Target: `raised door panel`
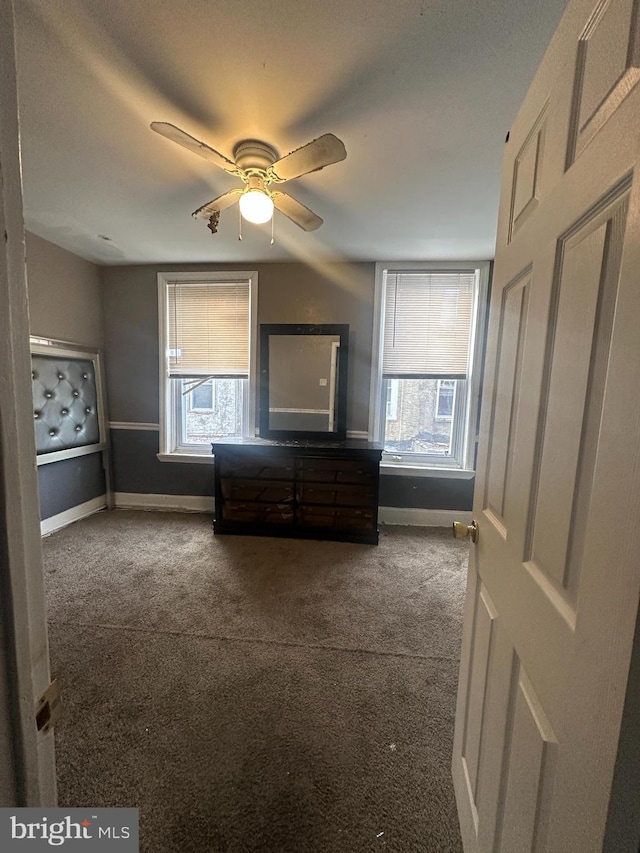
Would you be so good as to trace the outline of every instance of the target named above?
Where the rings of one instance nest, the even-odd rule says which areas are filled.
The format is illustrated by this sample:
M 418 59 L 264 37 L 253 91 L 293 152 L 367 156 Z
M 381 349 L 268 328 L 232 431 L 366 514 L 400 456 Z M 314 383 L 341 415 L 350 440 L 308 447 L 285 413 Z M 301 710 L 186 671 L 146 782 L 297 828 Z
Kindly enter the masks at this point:
M 550 724 L 530 682 L 521 666 L 517 661 L 517 677 L 510 697 L 503 765 L 502 787 L 496 831 L 495 849 L 508 853 L 528 853 L 544 849 L 549 815 L 549 807 L 553 789 L 557 744 Z
M 487 650 L 486 658 L 479 657 L 480 670 L 473 666 L 470 673 L 474 682 L 470 691 L 464 747 L 467 785 L 478 850 L 508 853 L 543 850 L 549 818 L 559 746 L 544 707 L 498 614 L 491 604 L 490 642 L 481 641 L 487 634 L 486 618 L 480 615 L 476 649 Z M 481 596 L 484 601 L 488 600 L 486 589 Z M 476 758 L 475 772 L 471 758 Z
M 511 210 L 508 236 L 509 242 L 524 224 L 537 206 L 540 198 L 542 182 L 542 174 L 545 143 L 548 104 L 545 104 L 515 158 L 513 169 Z
M 534 576 L 544 575 L 574 611 L 578 591 L 586 522 L 589 512 L 590 496 L 602 408 L 628 201 L 628 186 L 622 186 L 617 198 L 603 207 L 599 204 L 559 241 L 558 262 L 552 297 L 552 312 L 546 354 L 546 382 L 541 401 L 525 559 Z
M 580 37 L 578 44 L 572 107 L 570 140 L 567 158 L 567 168 L 571 165 L 615 112 L 622 102 L 640 81 L 640 3 L 636 0 L 601 0 L 596 6 Z
M 518 403 L 522 371 L 522 358 L 527 324 L 530 278 L 530 271 L 526 270 L 504 289 L 501 300 L 498 339 L 498 355 L 489 431 L 490 447 L 485 485 L 484 508 L 490 515 L 492 521 L 506 538 L 509 512 L 508 492 L 518 420 Z
M 477 809 L 476 805 L 478 772 L 480 760 L 480 751 L 485 713 L 488 676 L 497 617 L 497 612 L 486 590 L 479 586 L 475 603 L 470 656 L 469 683 L 466 699 L 465 717 L 462 747 L 462 758 L 468 789 L 469 801 L 474 804 L 474 816 L 477 830 Z

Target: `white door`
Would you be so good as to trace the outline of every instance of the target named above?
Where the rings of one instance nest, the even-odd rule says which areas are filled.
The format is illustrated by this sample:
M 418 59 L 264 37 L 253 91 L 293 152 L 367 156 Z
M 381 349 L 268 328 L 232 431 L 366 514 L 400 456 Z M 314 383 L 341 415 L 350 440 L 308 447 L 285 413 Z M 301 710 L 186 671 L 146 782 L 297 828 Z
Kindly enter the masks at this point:
M 640 203 L 640 3 L 636 0 L 571 0 L 506 143 L 482 410 L 481 441 L 473 511 L 480 533 L 471 547 L 453 762 L 453 775 L 465 851 L 585 853 L 602 849 L 637 611 L 640 582 Z
M 50 683 L 40 536 L 30 373 L 29 333 L 24 253 L 25 249 L 20 175 L 12 10 L 11 0 L 0 0 L 0 216 L 0 292 L 0 806 L 55 805 L 56 791 L 52 733 L 44 731 L 45 713 L 39 717 L 40 732 L 36 721 L 40 698 Z

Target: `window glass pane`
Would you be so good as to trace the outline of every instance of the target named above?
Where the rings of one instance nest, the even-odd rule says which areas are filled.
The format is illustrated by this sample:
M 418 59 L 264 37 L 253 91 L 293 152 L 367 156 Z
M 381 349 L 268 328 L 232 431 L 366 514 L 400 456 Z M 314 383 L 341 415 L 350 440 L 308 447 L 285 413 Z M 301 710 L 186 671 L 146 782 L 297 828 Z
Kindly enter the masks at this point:
M 182 393 L 193 384 L 192 380 L 177 380 L 181 397 L 183 434 L 180 443 L 184 445 L 206 445 L 213 441 L 228 437 L 242 436 L 243 406 L 246 379 L 214 379 L 186 394 Z M 197 401 L 210 402 L 208 406 L 195 405 Z M 199 391 L 201 396 L 196 397 Z M 204 396 L 209 395 L 205 401 Z
M 384 447 L 387 451 L 399 453 L 412 453 L 446 457 L 452 455 L 453 418 L 455 403 L 456 380 L 416 379 L 388 379 L 386 394 L 392 394 L 388 387 L 397 382 L 397 395 L 395 409 L 395 417 L 389 417 L 389 405 L 385 421 Z
M 455 380 L 439 380 L 438 383 L 436 412 L 438 418 L 451 418 L 453 414 L 453 408 L 455 388 Z
M 191 409 L 213 409 L 213 387 L 212 380 L 195 388 L 191 393 Z

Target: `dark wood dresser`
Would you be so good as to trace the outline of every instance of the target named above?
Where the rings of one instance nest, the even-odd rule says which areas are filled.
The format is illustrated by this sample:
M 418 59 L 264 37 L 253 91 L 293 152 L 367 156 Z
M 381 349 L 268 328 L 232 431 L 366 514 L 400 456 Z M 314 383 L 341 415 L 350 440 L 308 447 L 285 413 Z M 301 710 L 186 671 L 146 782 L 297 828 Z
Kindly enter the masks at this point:
M 380 445 L 358 440 L 346 440 L 341 442 L 279 441 L 255 439 L 230 439 L 215 442 L 212 446 L 215 457 L 215 533 L 326 539 L 373 544 L 378 544 L 377 514 L 378 510 L 379 466 L 382 450 Z

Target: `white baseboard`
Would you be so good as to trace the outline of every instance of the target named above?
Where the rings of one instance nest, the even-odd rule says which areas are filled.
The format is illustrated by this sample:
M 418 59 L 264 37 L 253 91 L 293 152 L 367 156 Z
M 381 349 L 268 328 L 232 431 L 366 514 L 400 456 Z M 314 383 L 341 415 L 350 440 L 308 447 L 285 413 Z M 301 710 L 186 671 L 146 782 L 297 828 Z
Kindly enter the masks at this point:
M 105 494 L 70 509 L 41 521 L 41 535 L 45 536 L 76 521 L 86 517 L 106 507 L 106 496 Z
M 202 512 L 214 512 L 214 497 L 199 496 L 127 493 L 116 492 L 114 496 L 116 508 L 132 508 L 154 510 Z M 381 524 L 412 526 L 450 527 L 455 520 L 470 524 L 473 515 L 468 511 L 435 510 L 412 508 L 380 507 L 378 517 Z
M 214 512 L 214 496 L 199 496 L 129 493 L 116 492 L 114 496 L 116 508 L 134 508 L 154 510 L 201 512 Z
M 468 511 L 434 510 L 430 509 L 412 508 L 379 507 L 378 518 L 381 524 L 412 526 L 443 527 L 450 527 L 454 521 L 460 521 L 464 523 L 470 523 L 472 519 L 472 513 Z

